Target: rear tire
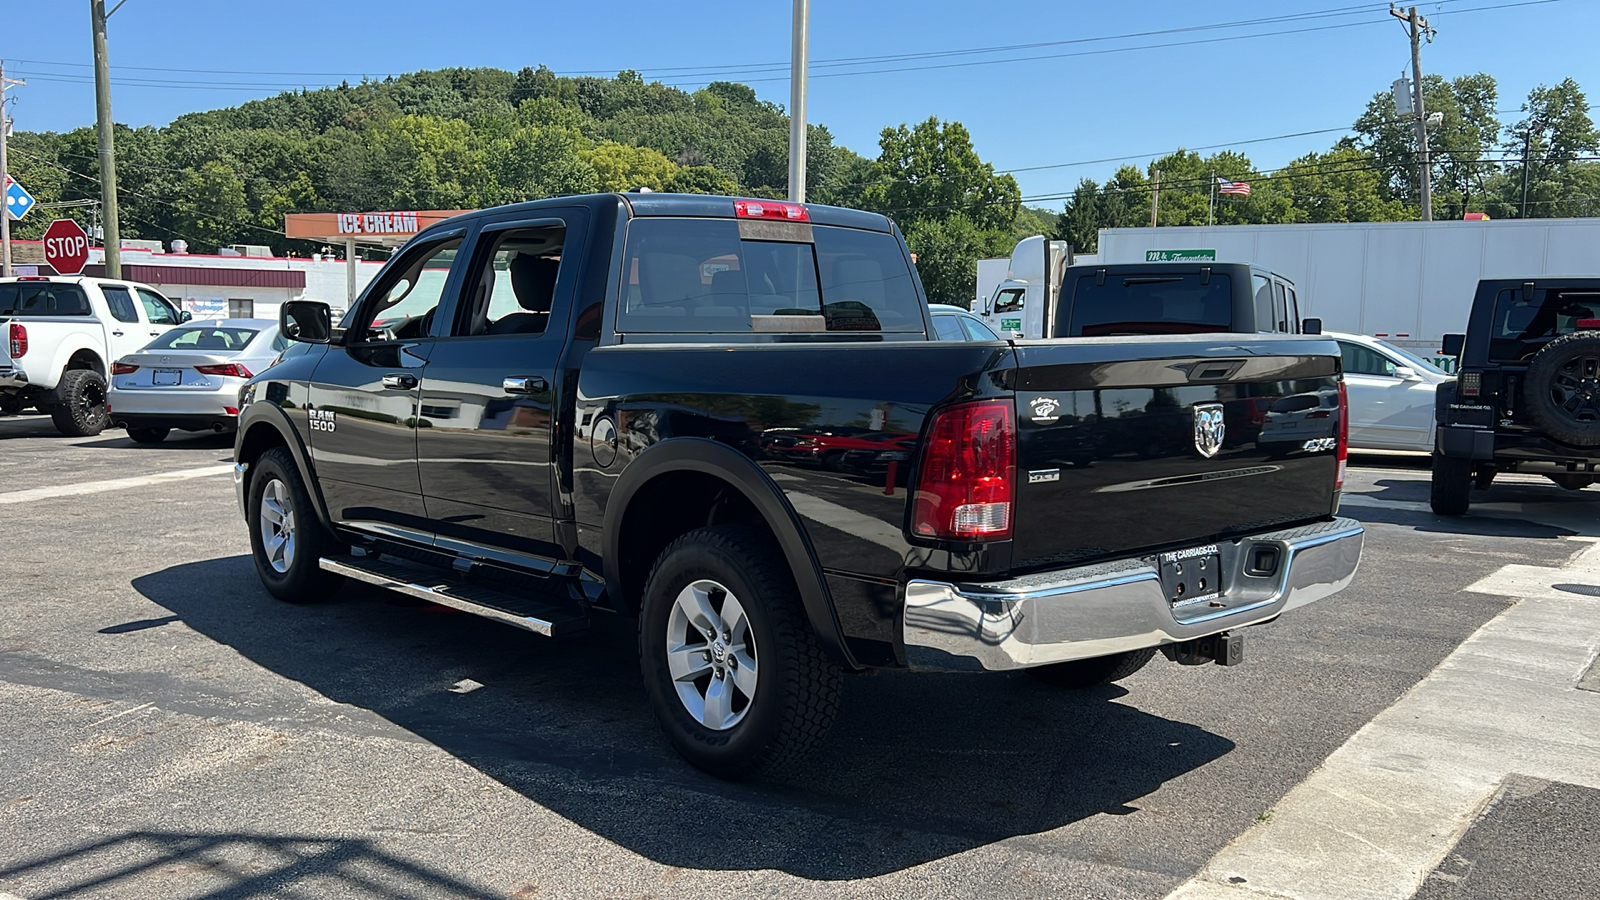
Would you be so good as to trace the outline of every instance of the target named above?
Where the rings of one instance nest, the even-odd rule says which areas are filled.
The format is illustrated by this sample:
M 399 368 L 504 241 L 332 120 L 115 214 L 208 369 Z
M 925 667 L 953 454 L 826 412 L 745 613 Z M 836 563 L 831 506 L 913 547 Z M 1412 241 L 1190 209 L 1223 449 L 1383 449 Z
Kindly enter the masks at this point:
M 1473 461 L 1435 453 L 1432 458 L 1430 505 L 1435 514 L 1443 516 L 1460 516 L 1466 513 L 1470 504 L 1470 493 L 1474 480 Z
M 328 599 L 343 583 L 345 577 L 320 569 L 320 558 L 337 550 L 336 542 L 319 519 L 303 478 L 287 448 L 276 447 L 263 453 L 252 468 L 248 485 L 247 522 L 251 538 L 252 554 L 259 577 L 269 592 L 279 599 L 293 603 L 311 603 Z
M 161 443 L 169 435 L 170 428 L 161 427 L 157 428 L 144 428 L 128 427 L 127 432 L 129 439 L 136 443 L 147 444 Z
M 776 771 L 802 757 L 826 735 L 838 710 L 842 676 L 823 650 L 805 615 L 789 565 L 770 538 L 751 534 L 750 526 L 718 526 L 691 531 L 670 544 L 659 557 L 646 583 L 639 620 L 639 652 L 646 693 L 653 712 L 675 748 L 690 764 L 718 778 L 733 779 Z
M 1026 669 L 1029 675 L 1039 681 L 1052 686 L 1071 689 L 1085 689 L 1122 680 L 1143 668 L 1154 656 L 1156 648 L 1147 648 L 1095 658 L 1059 663 Z
M 94 436 L 102 432 L 109 423 L 106 381 L 98 372 L 83 369 L 65 371 L 56 389 L 56 397 L 50 412 L 54 425 L 61 434 L 75 437 Z

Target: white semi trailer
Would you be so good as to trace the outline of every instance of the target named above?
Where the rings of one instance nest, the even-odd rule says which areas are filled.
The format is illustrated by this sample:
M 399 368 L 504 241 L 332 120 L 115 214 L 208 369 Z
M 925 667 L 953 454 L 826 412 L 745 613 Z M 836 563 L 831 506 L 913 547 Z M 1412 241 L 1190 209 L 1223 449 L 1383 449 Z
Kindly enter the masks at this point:
M 1432 356 L 1446 333 L 1464 332 L 1478 281 L 1489 278 L 1586 277 L 1600 276 L 1600 219 L 1558 219 L 1133 228 L 1103 229 L 1099 235 L 1099 261 L 1107 264 L 1141 262 L 1161 258 L 1159 251 L 1213 250 L 1217 262 L 1251 262 L 1280 274 L 1298 286 L 1301 315 L 1321 318 L 1327 330 L 1369 334 Z

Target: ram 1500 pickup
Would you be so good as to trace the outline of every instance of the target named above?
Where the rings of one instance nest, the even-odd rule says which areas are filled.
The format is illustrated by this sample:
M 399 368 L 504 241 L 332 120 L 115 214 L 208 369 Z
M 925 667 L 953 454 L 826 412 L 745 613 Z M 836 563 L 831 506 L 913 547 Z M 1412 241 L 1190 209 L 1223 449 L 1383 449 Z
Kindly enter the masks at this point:
M 601 611 L 636 617 L 639 658 L 651 707 L 676 748 L 694 765 L 727 778 L 779 767 L 815 743 L 832 722 L 844 674 L 880 668 L 1032 672 L 1050 683 L 1079 687 L 1128 676 L 1160 652 L 1178 663 L 1239 662 L 1244 629 L 1341 590 L 1357 570 L 1363 529 L 1338 515 L 1346 425 L 1338 347 L 1318 337 L 1228 334 L 941 343 L 903 239 L 888 218 L 855 210 L 720 197 L 614 194 L 544 200 L 464 215 L 428 229 L 399 251 L 337 326 L 326 304 L 285 303 L 281 325 L 298 343 L 243 389 L 235 473 L 258 573 L 270 593 L 289 601 L 322 600 L 345 578 L 376 584 L 554 637 L 581 631 Z M 854 434 L 885 458 L 855 471 L 797 464 L 806 435 Z M 1305 441 L 1263 451 L 1255 408 L 1291 395 L 1307 395 Z

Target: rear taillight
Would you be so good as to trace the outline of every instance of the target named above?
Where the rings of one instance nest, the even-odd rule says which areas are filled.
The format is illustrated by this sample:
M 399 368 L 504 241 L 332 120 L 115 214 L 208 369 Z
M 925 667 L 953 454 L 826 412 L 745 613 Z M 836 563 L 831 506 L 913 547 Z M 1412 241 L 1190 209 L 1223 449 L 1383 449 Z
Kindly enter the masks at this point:
M 124 375 L 131 374 L 139 370 L 139 366 L 119 361 L 113 363 L 111 373 L 113 375 Z
M 196 366 L 196 371 L 202 374 L 246 378 L 252 377 L 252 373 L 242 365 L 234 363 L 227 364 Z
M 1478 397 L 1481 390 L 1481 372 L 1475 371 L 1460 372 L 1458 383 L 1460 394 L 1465 397 Z
M 1345 382 L 1341 378 L 1338 389 L 1339 399 L 1339 417 L 1337 455 L 1337 471 L 1335 489 L 1342 491 L 1347 469 L 1348 448 L 1349 407 Z
M 9 327 L 9 354 L 14 359 L 22 357 L 28 351 L 28 337 L 26 327 L 18 323 L 11 323 Z
M 1013 524 L 1016 451 L 1016 432 L 1012 401 L 983 401 L 951 407 L 939 413 L 931 427 L 918 474 L 912 513 L 912 532 L 918 537 L 960 540 L 998 540 L 1010 538 Z

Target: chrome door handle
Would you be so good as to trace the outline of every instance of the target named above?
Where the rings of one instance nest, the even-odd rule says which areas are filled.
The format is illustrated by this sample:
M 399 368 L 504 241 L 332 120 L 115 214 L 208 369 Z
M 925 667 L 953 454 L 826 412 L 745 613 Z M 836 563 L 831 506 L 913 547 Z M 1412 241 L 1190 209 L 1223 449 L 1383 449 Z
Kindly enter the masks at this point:
M 403 390 L 409 390 L 415 388 L 419 382 L 415 375 L 401 373 L 403 374 L 390 374 L 382 376 L 382 384 L 387 388 Z
M 120 331 L 114 331 L 111 333 L 115 336 L 123 336 L 125 332 L 118 330 Z
M 502 386 L 504 391 L 509 394 L 520 394 L 525 395 L 543 393 L 548 390 L 548 382 L 541 376 L 509 376 L 503 379 Z

